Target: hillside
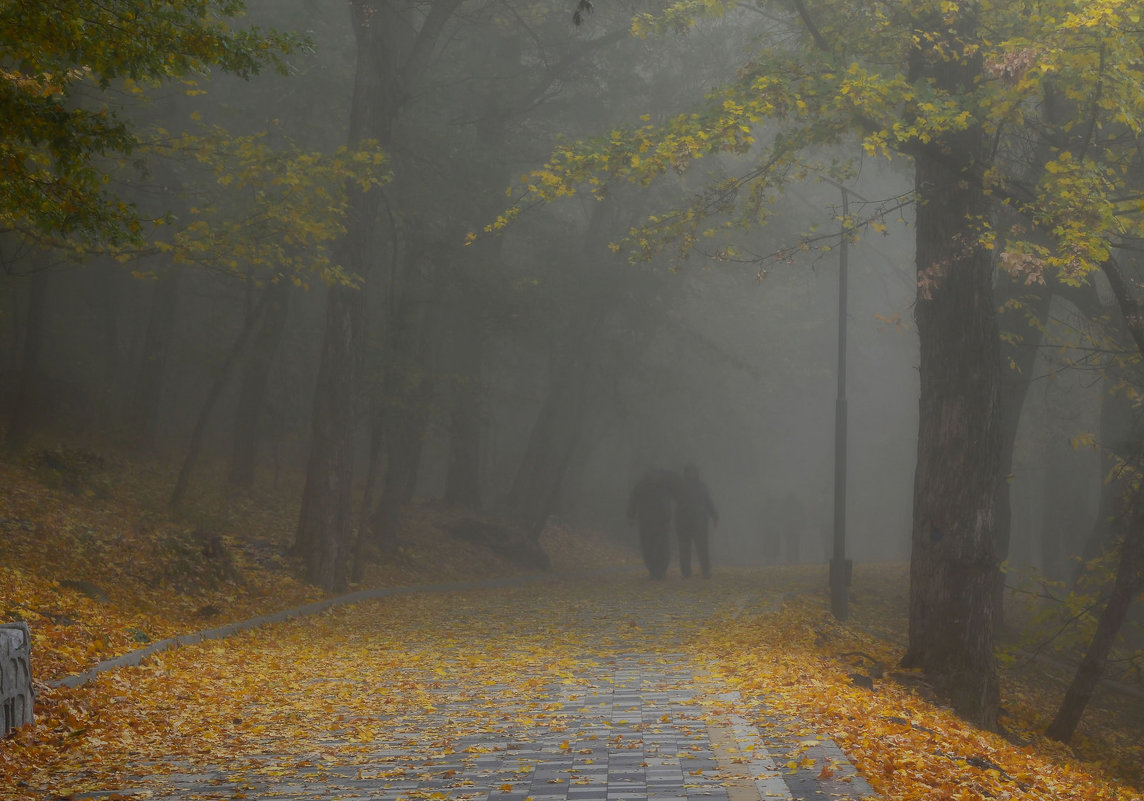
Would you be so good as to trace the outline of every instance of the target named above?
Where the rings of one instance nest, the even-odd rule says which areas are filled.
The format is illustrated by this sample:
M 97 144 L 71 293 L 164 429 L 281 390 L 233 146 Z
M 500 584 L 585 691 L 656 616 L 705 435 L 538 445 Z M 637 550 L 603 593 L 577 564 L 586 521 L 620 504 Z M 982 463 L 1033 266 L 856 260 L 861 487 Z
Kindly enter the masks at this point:
M 169 477 L 161 465 L 104 461 L 83 453 L 41 452 L 18 464 L 0 464 L 0 614 L 4 621 L 26 620 L 33 631 L 33 668 L 39 691 L 37 729 L 14 736 L 8 757 L 32 772 L 76 746 L 101 707 L 81 690 L 62 692 L 48 683 L 159 639 L 294 606 L 321 598 L 321 592 L 298 579 L 298 566 L 285 554 L 296 512 L 296 492 L 288 487 L 257 497 L 203 496 L 183 519 L 174 519 L 162 509 Z M 1014 769 L 997 772 L 989 765 L 1035 763 L 1039 785 L 1079 786 L 1085 775 L 1100 776 L 1101 799 L 1122 781 L 1125 791 L 1144 782 L 1144 703 L 1105 689 L 1095 700 L 1072 748 L 1049 742 L 1039 735 L 1058 702 L 1067 671 L 1021 655 L 1005 662 L 1005 739 L 982 735 L 941 710 L 920 678 L 893 669 L 904 645 L 907 586 L 904 564 L 856 565 L 851 621 L 840 626 L 826 610 L 824 565 L 719 569 L 711 585 L 733 605 L 752 585 L 769 599 L 764 614 L 733 607 L 709 622 L 693 644 L 698 654 L 750 693 L 765 693 L 777 707 L 829 731 L 855 754 L 858 767 L 902 784 L 901 798 L 924 797 L 949 780 L 950 745 L 934 746 L 936 733 L 973 757 L 958 770 L 990 774 L 989 787 L 1017 789 Z M 397 550 L 367 572 L 359 588 L 503 577 L 531 571 L 530 565 L 453 535 L 459 515 L 431 504 L 420 504 L 405 518 Z M 560 572 L 632 568 L 631 593 L 647 582 L 632 551 L 599 535 L 550 527 L 541 543 Z M 907 748 L 920 755 L 914 767 L 890 758 L 892 750 Z M 906 707 L 915 725 L 903 724 Z M 896 746 L 877 745 L 890 735 Z
M 80 672 L 103 660 L 156 640 L 295 606 L 323 597 L 320 590 L 299 580 L 300 566 L 286 555 L 297 517 L 297 491 L 286 487 L 259 497 L 203 496 L 178 520 L 163 509 L 170 478 L 164 465 L 106 461 L 91 454 L 42 450 L 15 464 L 0 462 L 0 622 L 26 620 L 33 631 L 35 679 L 49 681 Z M 463 515 L 432 505 L 418 505 L 406 514 L 395 552 L 367 569 L 360 583 L 349 589 L 490 578 L 529 572 L 533 566 L 502 551 L 450 534 Z M 558 570 L 580 570 L 637 565 L 633 552 L 599 535 L 550 526 L 541 536 L 541 545 Z

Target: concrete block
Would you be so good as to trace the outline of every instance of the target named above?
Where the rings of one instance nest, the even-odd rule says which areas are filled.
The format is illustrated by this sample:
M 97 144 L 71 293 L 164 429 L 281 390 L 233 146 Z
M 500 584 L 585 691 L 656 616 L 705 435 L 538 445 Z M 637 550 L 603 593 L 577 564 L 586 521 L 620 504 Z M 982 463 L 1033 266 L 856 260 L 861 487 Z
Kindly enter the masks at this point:
M 0 624 L 0 736 L 4 736 L 14 729 L 33 722 L 33 709 L 34 695 L 30 665 L 30 632 L 25 622 Z

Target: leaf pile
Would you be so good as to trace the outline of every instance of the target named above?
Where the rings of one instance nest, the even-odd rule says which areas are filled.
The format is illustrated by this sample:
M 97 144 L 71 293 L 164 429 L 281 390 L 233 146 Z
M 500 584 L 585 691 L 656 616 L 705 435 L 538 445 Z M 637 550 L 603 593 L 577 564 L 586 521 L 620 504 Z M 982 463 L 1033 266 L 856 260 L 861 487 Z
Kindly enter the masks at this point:
M 33 454 L 24 465 L 0 464 L 0 622 L 25 620 L 32 630 L 35 679 L 46 682 L 83 671 L 102 660 L 135 650 L 149 642 L 304 604 L 323 596 L 320 590 L 299 580 L 300 567 L 284 555 L 297 519 L 297 493 L 292 487 L 262 499 L 227 495 L 219 487 L 205 491 L 186 520 L 173 520 L 162 507 L 170 484 L 169 467 L 142 464 L 104 465 L 103 460 L 88 454 L 56 450 Z M 522 566 L 446 535 L 449 513 L 425 505 L 411 509 L 403 521 L 397 550 L 366 571 L 361 587 L 476 579 L 520 573 Z M 591 569 L 634 563 L 632 554 L 601 537 L 557 527 L 548 528 L 540 542 L 558 568 Z
M 907 674 L 893 675 L 904 638 L 905 572 L 902 566 L 857 566 L 850 624 L 836 624 L 824 609 L 826 572 L 822 565 L 718 572 L 712 582 L 646 582 L 640 573 L 481 592 L 392 597 L 156 655 L 137 668 L 118 669 L 75 691 L 42 684 L 156 639 L 294 605 L 317 597 L 282 554 L 296 510 L 287 491 L 274 500 L 206 495 L 194 522 L 174 521 L 158 510 L 164 478 L 159 470 L 100 468 L 82 476 L 0 464 L 0 531 L 6 544 L 0 565 L 0 611 L 5 619 L 25 619 L 33 630 L 33 666 L 39 685 L 37 723 L 0 743 L 0 798 L 50 797 L 97 790 L 162 792 L 174 774 L 214 766 L 234 793 L 281 775 L 318 777 L 353 768 L 371 776 L 413 777 L 425 769 L 400 756 L 381 764 L 367 758 L 382 740 L 425 755 L 446 752 L 463 733 L 541 727 L 555 732 L 570 722 L 549 694 L 553 685 L 578 688 L 586 665 L 622 653 L 692 653 L 696 663 L 741 692 L 759 726 L 770 726 L 770 711 L 794 715 L 838 742 L 880 794 L 889 799 L 1139 799 L 1127 784 L 1142 782 L 1141 712 L 1137 702 L 1135 728 L 1095 706 L 1076 752 L 1038 737 L 1061 687 L 1036 681 L 1044 671 L 1012 668 L 1005 673 L 1006 728 L 1018 743 L 978 731 L 926 699 L 924 683 Z M 367 577 L 373 585 L 507 576 L 521 567 L 448 535 L 451 513 L 426 504 L 409 510 L 398 550 Z M 634 557 L 606 540 L 553 525 L 541 541 L 558 568 L 597 569 L 635 564 Z M 713 714 L 726 685 L 714 685 L 696 715 Z M 433 713 L 444 705 L 463 706 L 467 713 L 443 720 Z
M 881 795 L 888 799 L 1141 799 L 1139 793 L 1109 777 L 1101 765 L 1081 763 L 1065 749 L 1031 736 L 1023 746 L 974 729 L 896 680 L 874 678 L 873 690 L 854 684 L 855 651 L 893 665 L 894 648 L 854 627 L 843 627 L 827 620 L 822 607 L 824 567 L 719 571 L 711 582 L 632 580 L 632 576 L 557 582 L 494 590 L 387 598 L 160 654 L 141 666 L 108 673 L 86 688 L 48 691 L 37 728 L 19 732 L 0 749 L 0 770 L 13 778 L 4 798 L 105 791 L 164 793 L 179 775 L 208 772 L 218 777 L 220 797 L 240 797 L 282 777 L 315 782 L 345 774 L 396 782 L 425 775 L 432 760 L 459 748 L 459 737 L 474 732 L 562 731 L 572 723 L 551 694 L 553 685 L 577 693 L 586 665 L 607 660 L 618 653 L 692 654 L 697 667 L 739 690 L 765 734 L 775 712 L 800 716 L 814 730 L 834 738 Z M 699 677 L 694 726 L 720 711 L 725 684 Z M 459 705 L 465 714 L 438 715 L 438 709 Z M 482 755 L 459 753 L 467 763 Z
M 1111 721 L 1093 713 L 1087 720 L 1088 731 L 1099 740 L 1099 749 L 1083 743 L 1076 751 L 1039 735 L 1063 694 L 1059 686 L 1049 688 L 1032 676 L 1007 671 L 1004 677 L 1008 738 L 976 729 L 934 702 L 921 676 L 894 669 L 903 654 L 905 578 L 903 567 L 856 568 L 855 593 L 867 602 L 854 604 L 854 621 L 848 625 L 837 624 L 826 607 L 825 587 L 814 596 L 786 602 L 777 614 L 756 620 L 730 614 L 706 629 L 697 649 L 718 667 L 720 675 L 746 695 L 763 695 L 771 708 L 803 720 L 838 743 L 880 795 L 887 799 L 1110 799 L 1139 799 L 1130 788 L 1144 781 L 1141 704 L 1137 700 L 1135 730 L 1098 731 Z M 1087 763 L 1078 758 L 1077 752 L 1093 756 Z

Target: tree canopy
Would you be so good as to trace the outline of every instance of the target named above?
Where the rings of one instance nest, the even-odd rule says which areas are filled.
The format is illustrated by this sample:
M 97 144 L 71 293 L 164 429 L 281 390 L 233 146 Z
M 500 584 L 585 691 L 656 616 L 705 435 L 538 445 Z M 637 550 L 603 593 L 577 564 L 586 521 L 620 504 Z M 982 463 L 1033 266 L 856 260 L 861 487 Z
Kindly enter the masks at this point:
M 0 230 L 17 230 L 43 237 L 73 236 L 90 241 L 117 240 L 140 232 L 140 219 L 133 208 L 109 189 L 111 159 L 130 155 L 140 141 L 134 127 L 121 113 L 121 101 L 134 85 L 177 80 L 192 87 L 196 78 L 217 69 L 247 78 L 268 66 L 286 70 L 285 57 L 305 46 L 304 40 L 292 35 L 229 27 L 245 10 L 240 0 L 120 0 L 112 4 L 86 0 L 39 1 L 17 0 L 0 7 Z
M 1144 4 L 1127 0 L 1099 2 L 925 2 L 797 2 L 764 4 L 777 15 L 766 43 L 730 83 L 714 90 L 702 108 L 685 111 L 662 123 L 615 129 L 606 135 L 558 147 L 546 165 L 528 175 L 520 205 L 570 194 L 585 186 L 597 192 L 610 179 L 647 184 L 668 173 L 682 174 L 698 159 L 717 154 L 739 155 L 737 174 L 696 194 L 688 206 L 654 215 L 632 233 L 631 245 L 644 254 L 672 242 L 686 255 L 701 237 L 735 225 L 764 223 L 785 184 L 814 175 L 846 178 L 859 156 L 916 155 L 924 149 L 944 149 L 943 139 L 980 124 L 991 145 L 971 169 L 990 195 L 1020 211 L 1052 244 L 1033 244 L 1020 232 L 994 230 L 987 218 L 978 221 L 977 245 L 991 249 L 1005 243 L 1004 267 L 1036 281 L 1048 270 L 1074 282 L 1101 266 L 1113 246 L 1140 237 L 1139 155 L 1136 147 L 1144 113 L 1140 37 Z M 632 30 L 641 35 L 694 24 L 695 15 L 729 6 L 684 1 L 657 15 L 637 16 Z M 944 86 L 931 67 L 971 59 L 978 70 L 969 86 Z M 822 149 L 849 142 L 857 147 L 850 158 L 835 158 Z
M 546 165 L 525 177 L 521 200 L 487 229 L 502 230 L 523 206 L 574 194 L 584 187 L 603 198 L 614 180 L 647 185 L 672 174 L 683 175 L 701 158 L 718 155 L 734 167 L 730 177 L 702 186 L 687 203 L 652 215 L 629 231 L 627 245 L 634 258 L 650 258 L 669 245 L 685 259 L 704 238 L 767 222 L 789 185 L 809 178 L 848 181 L 862 158 L 902 154 L 913 162 L 921 392 L 912 543 L 910 646 L 903 664 L 921 668 L 960 713 L 982 726 L 995 727 L 999 698 L 992 644 L 1002 555 L 998 541 L 997 500 L 1004 486 L 998 328 L 993 289 L 994 262 L 1023 282 L 1084 283 L 1095 270 L 1108 273 L 1136 343 L 1144 350 L 1144 325 L 1112 253 L 1141 239 L 1140 140 L 1144 93 L 1140 41 L 1141 2 L 1017 2 L 908 0 L 870 3 L 796 0 L 757 4 L 774 21 L 754 57 L 700 107 L 660 122 L 617 128 L 598 138 L 558 147 Z M 688 27 L 698 13 L 724 13 L 725 4 L 682 0 L 659 14 L 636 17 L 636 34 Z M 843 237 L 854 240 L 862 227 L 885 230 L 881 208 L 865 219 L 843 219 Z M 785 256 L 791 249 L 745 255 L 722 248 L 714 256 L 760 262 Z M 1017 222 L 1004 229 L 998 223 L 1003 206 L 1016 213 Z M 809 249 L 810 233 L 794 249 Z
M 1053 284 L 1075 288 L 1104 271 L 1142 356 L 1144 313 L 1119 263 L 1141 240 L 1141 0 L 758 0 L 664 0 L 652 14 L 616 4 L 540 7 L 510 3 L 476 9 L 461 0 L 352 0 L 340 22 L 310 0 L 249 0 L 281 26 L 316 27 L 325 46 L 289 90 L 271 76 L 252 93 L 240 80 L 271 66 L 287 73 L 303 39 L 244 26 L 238 0 L 79 0 L 0 7 L 0 236 L 7 276 L 0 313 L 18 335 L 2 342 L 0 371 L 13 370 L 7 446 L 25 451 L 32 415 L 58 394 L 81 408 L 130 409 L 125 425 L 144 431 L 135 444 L 158 448 L 156 419 L 196 421 L 170 506 L 181 510 L 197 454 L 211 454 L 211 411 L 234 412 L 233 486 L 253 487 L 255 443 L 273 445 L 274 471 L 309 452 L 293 549 L 327 591 L 358 581 L 366 563 L 389 560 L 419 485 L 468 513 L 496 507 L 534 546 L 558 509 L 607 520 L 637 466 L 695 457 L 738 488 L 739 530 L 754 533 L 769 514 L 758 489 L 776 483 L 825 498 L 819 379 L 829 376 L 834 284 L 794 268 L 754 286 L 773 263 L 885 233 L 883 259 L 898 281 L 889 311 L 913 308 L 916 329 L 891 369 L 884 344 L 874 350 L 883 425 L 863 419 L 871 436 L 895 435 L 893 480 L 879 476 L 877 504 L 893 509 L 894 553 L 912 558 L 908 652 L 903 659 L 975 724 L 996 727 L 1000 693 L 994 640 L 1008 546 L 1008 479 L 1023 397 L 1005 387 L 1016 336 L 1001 333 L 997 309 L 1021 307 L 1017 295 L 1039 293 L 1031 327 L 1044 327 Z M 131 286 L 109 254 L 156 282 Z M 93 269 L 53 270 L 52 248 Z M 516 204 L 505 212 L 505 186 L 523 171 Z M 712 262 L 757 268 L 713 274 Z M 300 293 L 318 275 L 329 291 Z

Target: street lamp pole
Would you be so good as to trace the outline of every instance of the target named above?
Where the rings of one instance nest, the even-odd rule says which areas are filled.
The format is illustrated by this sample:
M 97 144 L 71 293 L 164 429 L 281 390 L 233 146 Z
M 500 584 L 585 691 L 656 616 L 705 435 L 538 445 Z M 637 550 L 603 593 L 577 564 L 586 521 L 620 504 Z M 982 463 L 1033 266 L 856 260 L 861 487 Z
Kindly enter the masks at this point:
M 847 435 L 846 365 L 848 235 L 848 189 L 840 187 L 842 194 L 842 210 L 843 214 L 839 261 L 839 286 L 837 388 L 835 416 L 834 508 L 833 531 L 833 553 L 830 563 L 830 579 L 831 611 L 836 619 L 845 621 L 848 617 L 848 590 L 850 583 L 852 562 L 845 557 L 846 531 Z

